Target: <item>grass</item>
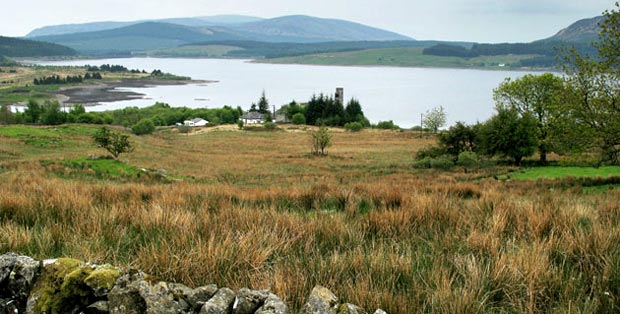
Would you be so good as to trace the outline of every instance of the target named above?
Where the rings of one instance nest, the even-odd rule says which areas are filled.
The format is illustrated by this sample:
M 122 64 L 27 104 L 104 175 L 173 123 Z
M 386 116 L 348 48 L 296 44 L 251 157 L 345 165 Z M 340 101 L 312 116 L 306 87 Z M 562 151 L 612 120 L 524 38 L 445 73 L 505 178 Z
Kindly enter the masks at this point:
M 39 258 L 68 257 L 140 268 L 162 279 L 196 286 L 211 283 L 234 288 L 272 289 L 297 312 L 316 283 L 329 287 L 344 302 L 356 303 L 372 313 L 378 306 L 392 313 L 614 313 L 620 311 L 620 224 L 619 189 L 590 193 L 574 188 L 548 188 L 527 180 L 498 181 L 487 175 L 508 169 L 483 169 L 476 173 L 414 169 L 414 154 L 434 141 L 403 132 L 369 130 L 353 133 L 332 129 L 334 144 L 327 157 L 311 157 L 308 132 L 283 127 L 281 132 L 252 132 L 211 129 L 189 135 L 170 132 L 130 138 L 137 148 L 133 153 L 121 155 L 122 163 L 86 157 L 106 153 L 93 146 L 89 135 L 95 127 L 77 125 L 64 128 L 62 140 L 72 144 L 59 147 L 32 147 L 19 139 L 24 132 L 34 136 L 48 137 L 62 128 L 0 127 L 0 151 L 15 154 L 0 160 L 0 252 L 14 251 Z M 186 179 L 176 182 L 124 180 L 123 173 L 142 168 L 161 169 Z M 83 175 L 90 171 L 110 174 L 85 180 Z M 61 175 L 66 171 L 79 171 L 79 176 Z
M 164 57 L 200 57 L 219 58 L 226 57 L 228 53 L 234 51 L 238 50 L 242 50 L 242 48 L 232 46 L 220 45 L 190 45 L 170 49 L 158 50 L 147 53 L 151 56 Z
M 516 64 L 521 60 L 533 57 L 532 55 L 513 55 L 491 56 L 484 56 L 472 58 L 446 57 L 423 55 L 423 48 L 389 48 L 385 49 L 373 49 L 349 52 L 327 53 L 300 56 L 260 60 L 259 62 L 271 63 L 324 65 L 371 66 L 424 67 L 475 68 L 504 69 Z M 500 67 L 499 64 L 505 64 L 507 67 Z
M 602 178 L 614 176 L 620 176 L 620 166 L 607 166 L 595 168 L 593 167 L 567 167 L 552 166 L 548 167 L 539 167 L 527 169 L 517 172 L 511 173 L 509 177 L 512 179 L 521 180 L 554 179 L 558 179 L 572 177 L 576 178 L 591 177 L 602 177 Z

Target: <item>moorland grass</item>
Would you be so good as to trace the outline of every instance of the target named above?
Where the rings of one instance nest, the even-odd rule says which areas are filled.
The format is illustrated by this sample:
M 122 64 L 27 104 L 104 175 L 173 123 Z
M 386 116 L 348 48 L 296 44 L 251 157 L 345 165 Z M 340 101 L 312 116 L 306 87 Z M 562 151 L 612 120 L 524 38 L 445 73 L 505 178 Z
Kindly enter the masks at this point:
M 620 311 L 620 226 L 619 190 L 593 194 L 574 188 L 543 188 L 532 181 L 497 181 L 489 175 L 502 169 L 481 169 L 474 173 L 414 169 L 414 152 L 430 144 L 432 139 L 420 139 L 405 132 L 367 131 L 352 133 L 333 131 L 334 144 L 327 157 L 314 157 L 310 155 L 308 134 L 298 130 L 283 132 L 212 131 L 188 136 L 172 133 L 131 138 L 137 150 L 120 158 L 131 167 L 160 168 L 188 179 L 172 183 L 125 181 L 111 177 L 97 181 L 60 175 L 37 160 L 57 161 L 72 160 L 99 153 L 86 135 L 64 135 L 63 140 L 73 143 L 70 147 L 28 149 L 28 144 L 0 134 L 0 151 L 19 152 L 18 156 L 0 161 L 0 252 L 14 251 L 39 258 L 69 257 L 141 268 L 164 280 L 181 282 L 194 286 L 211 283 L 234 288 L 272 289 L 297 311 L 315 284 L 330 287 L 343 301 L 358 304 L 371 311 L 380 306 L 390 313 L 611 313 Z

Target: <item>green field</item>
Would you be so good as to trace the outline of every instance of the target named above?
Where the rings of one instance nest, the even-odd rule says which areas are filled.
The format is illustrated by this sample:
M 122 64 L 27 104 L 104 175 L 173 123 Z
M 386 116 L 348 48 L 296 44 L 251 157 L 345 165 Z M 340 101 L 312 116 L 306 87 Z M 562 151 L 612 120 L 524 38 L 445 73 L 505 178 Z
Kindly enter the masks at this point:
M 196 58 L 200 57 L 207 58 L 222 58 L 227 56 L 227 54 L 233 51 L 242 50 L 242 48 L 232 46 L 218 45 L 211 45 L 199 46 L 192 45 L 188 46 L 183 46 L 175 48 L 158 50 L 152 51 L 147 53 L 147 55 L 155 57 L 181 57 Z
M 401 48 L 373 49 L 349 52 L 327 53 L 290 57 L 261 60 L 257 62 L 284 64 L 338 65 L 349 66 L 384 66 L 407 67 L 433 67 L 466 68 L 505 69 L 516 64 L 521 60 L 532 58 L 534 55 L 515 55 L 487 56 L 471 58 L 449 57 L 445 57 L 426 55 L 422 53 L 425 48 Z M 503 64 L 506 66 L 499 66 Z
M 518 180 L 556 179 L 572 177 L 578 178 L 593 177 L 602 177 L 602 178 L 614 176 L 620 176 L 620 166 L 609 166 L 596 168 L 592 167 L 555 167 L 544 167 L 532 168 L 510 174 L 510 178 Z

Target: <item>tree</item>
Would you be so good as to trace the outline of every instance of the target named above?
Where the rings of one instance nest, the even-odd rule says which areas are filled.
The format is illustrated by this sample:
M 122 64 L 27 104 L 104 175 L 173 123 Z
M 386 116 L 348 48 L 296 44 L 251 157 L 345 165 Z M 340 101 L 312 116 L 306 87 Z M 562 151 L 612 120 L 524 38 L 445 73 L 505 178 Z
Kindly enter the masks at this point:
M 47 100 L 41 108 L 41 113 L 40 120 L 42 124 L 47 125 L 58 125 L 66 122 L 66 113 L 61 110 L 60 105 L 57 101 L 51 102 Z
M 109 152 L 114 158 L 118 160 L 118 156 L 122 153 L 128 153 L 133 151 L 133 147 L 129 141 L 129 136 L 124 134 L 116 133 L 105 127 L 101 127 L 103 128 L 98 129 L 93 136 L 94 141 L 99 147 L 103 148 Z
M 440 134 L 438 139 L 441 147 L 447 153 L 455 157 L 464 152 L 476 152 L 479 145 L 479 132 L 480 126 L 478 125 L 471 126 L 467 125 L 462 122 L 457 122 L 455 125 L 450 127 L 447 131 Z
M 494 98 L 498 106 L 508 106 L 515 109 L 521 114 L 527 113 L 536 118 L 538 131 L 538 150 L 540 154 L 540 162 L 544 164 L 547 162 L 547 153 L 552 150 L 553 144 L 556 140 L 553 135 L 558 120 L 560 104 L 560 98 L 564 90 L 564 84 L 563 79 L 550 73 L 546 73 L 541 75 L 528 74 L 518 79 L 514 80 L 507 78 L 499 87 L 494 90 Z
M 326 150 L 331 144 L 331 135 L 326 127 L 322 126 L 316 131 L 310 133 L 311 137 L 312 147 L 312 152 L 314 155 L 323 156 L 328 155 Z
M 526 113 L 521 116 L 515 108 L 506 108 L 500 106 L 496 108 L 498 112 L 486 122 L 482 128 L 482 144 L 485 152 L 490 155 L 502 155 L 514 159 L 515 165 L 519 166 L 523 158 L 530 156 L 535 152 L 538 144 L 537 125 L 536 119 L 530 114 Z
M 0 124 L 10 124 L 14 123 L 14 119 L 13 114 L 9 105 L 7 104 L 2 104 L 0 107 Z
M 39 118 L 42 112 L 41 106 L 39 104 L 36 100 L 30 99 L 24 112 L 25 120 L 25 122 L 30 123 L 37 123 L 39 122 Z
M 601 26 L 598 43 L 594 44 L 598 54 L 596 57 L 584 56 L 574 49 L 565 55 L 564 71 L 567 77 L 567 90 L 563 95 L 564 104 L 561 117 L 564 122 L 563 126 L 569 137 L 569 141 L 579 150 L 597 151 L 599 155 L 599 162 L 620 163 L 620 89 L 618 85 L 620 81 L 620 57 L 618 53 L 620 49 L 620 4 L 616 2 L 616 9 L 604 12 L 605 19 Z
M 303 113 L 299 112 L 292 116 L 292 123 L 297 125 L 301 125 L 306 123 L 306 119 Z
M 433 132 L 436 133 L 440 127 L 444 127 L 447 121 L 447 115 L 444 110 L 443 106 L 439 106 L 432 109 L 426 112 L 424 116 L 423 123 L 425 127 L 429 129 Z
M 137 135 L 141 135 L 150 134 L 155 131 L 155 125 L 152 119 L 148 118 L 144 118 L 139 121 L 134 125 L 132 127 L 132 132 Z
M 364 123 L 365 118 L 362 110 L 361 105 L 358 100 L 353 98 L 348 103 L 345 108 L 345 122 L 357 122 Z
M 258 112 L 264 114 L 269 114 L 270 112 L 269 107 L 269 103 L 266 97 L 264 89 L 263 91 L 260 98 L 258 102 Z

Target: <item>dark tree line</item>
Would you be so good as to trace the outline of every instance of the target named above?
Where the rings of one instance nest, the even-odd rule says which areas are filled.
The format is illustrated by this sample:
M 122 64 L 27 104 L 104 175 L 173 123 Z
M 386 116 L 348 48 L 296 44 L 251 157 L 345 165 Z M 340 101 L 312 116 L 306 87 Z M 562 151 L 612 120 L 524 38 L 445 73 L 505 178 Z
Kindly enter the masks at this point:
M 85 80 L 94 79 L 99 80 L 103 78 L 100 73 L 97 72 L 92 74 L 88 73 L 83 77 L 81 75 L 71 76 L 66 76 L 64 79 L 57 75 L 54 75 L 37 79 L 32 80 L 34 85 L 55 85 L 66 84 L 81 83 Z

